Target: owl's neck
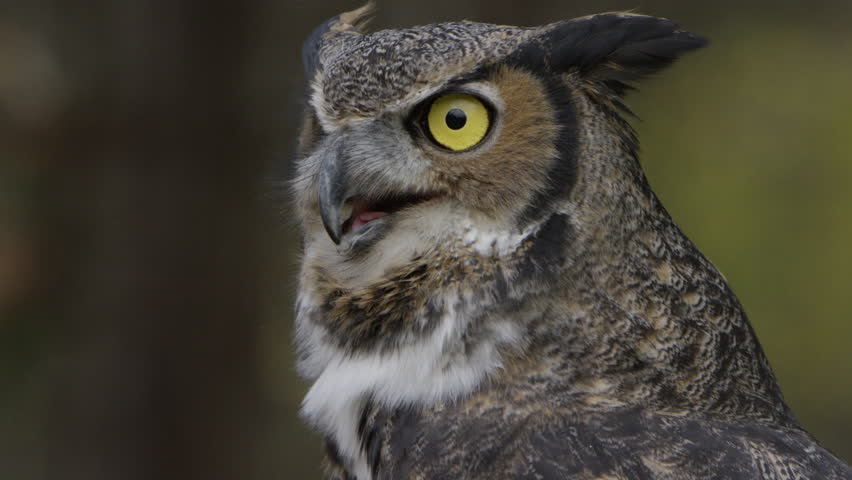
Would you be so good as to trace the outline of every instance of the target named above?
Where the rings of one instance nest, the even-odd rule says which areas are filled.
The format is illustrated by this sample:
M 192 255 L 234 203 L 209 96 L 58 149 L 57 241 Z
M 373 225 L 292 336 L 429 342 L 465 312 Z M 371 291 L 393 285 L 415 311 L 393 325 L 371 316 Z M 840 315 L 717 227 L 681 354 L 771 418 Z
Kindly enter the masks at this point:
M 624 149 L 620 171 L 600 177 L 606 180 L 580 182 L 587 190 L 578 196 L 595 199 L 586 206 L 576 201 L 571 208 L 572 240 L 565 247 L 568 261 L 550 293 L 544 296 L 551 304 L 547 314 L 527 327 L 530 348 L 515 360 L 503 379 L 517 383 L 513 391 L 529 392 L 530 398 L 548 398 L 556 409 L 589 405 L 599 409 L 600 404 L 642 406 L 669 411 L 689 411 L 761 421 L 793 422 L 773 374 L 740 303 L 722 275 L 681 232 L 647 184 L 632 150 Z M 532 385 L 528 379 L 540 377 L 543 365 L 553 380 L 544 386 Z
M 547 304 L 546 312 L 524 327 L 528 348 L 509 362 L 499 381 L 514 383 L 513 392 L 522 392 L 517 398 L 551 402 L 551 408 L 581 408 L 586 403 L 601 402 L 614 405 L 642 405 L 660 409 L 681 410 L 782 421 L 790 417 L 774 377 L 740 304 L 721 274 L 680 231 L 652 191 L 638 162 L 636 140 L 629 125 L 608 107 L 582 95 L 574 100 L 579 116 L 584 118 L 579 127 L 577 180 L 562 208 L 569 219 L 569 234 L 559 242 L 565 261 L 545 293 L 535 298 Z M 549 381 L 544 384 L 531 381 L 544 375 Z

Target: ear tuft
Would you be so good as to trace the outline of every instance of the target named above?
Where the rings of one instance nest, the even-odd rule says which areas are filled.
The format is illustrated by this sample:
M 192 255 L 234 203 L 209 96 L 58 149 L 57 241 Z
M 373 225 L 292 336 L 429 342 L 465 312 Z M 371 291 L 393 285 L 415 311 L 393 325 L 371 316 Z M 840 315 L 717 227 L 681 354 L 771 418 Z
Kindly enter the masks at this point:
M 630 88 L 627 83 L 657 72 L 672 64 L 683 53 L 705 46 L 707 42 L 703 37 L 681 30 L 679 25 L 667 19 L 631 14 L 603 14 L 569 21 L 555 26 L 548 36 L 553 48 L 550 60 L 551 67 L 558 71 L 576 70 L 586 78 L 604 83 L 614 88 L 619 95 Z
M 352 33 L 365 34 L 367 26 L 372 20 L 376 7 L 374 2 L 370 0 L 362 6 L 357 9 L 343 13 L 338 16 L 338 29 L 342 31 L 348 31 Z
M 305 75 L 307 80 L 312 79 L 319 65 L 319 55 L 322 44 L 330 37 L 341 34 L 358 35 L 364 34 L 375 10 L 375 4 L 371 0 L 358 9 L 342 13 L 328 20 L 313 30 L 303 44 L 302 53 L 302 58 Z

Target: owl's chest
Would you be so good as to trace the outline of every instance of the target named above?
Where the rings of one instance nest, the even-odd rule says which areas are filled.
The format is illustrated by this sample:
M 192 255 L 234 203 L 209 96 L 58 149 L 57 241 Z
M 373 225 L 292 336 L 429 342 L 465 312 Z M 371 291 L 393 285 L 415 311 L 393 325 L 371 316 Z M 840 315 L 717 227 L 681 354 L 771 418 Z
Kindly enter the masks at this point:
M 423 408 L 461 398 L 473 391 L 493 372 L 501 366 L 501 354 L 504 348 L 520 342 L 521 329 L 516 319 L 497 310 L 482 310 L 480 302 L 466 301 L 457 294 L 438 302 L 439 319 L 433 331 L 411 344 L 394 349 L 355 353 L 326 349 L 328 359 L 303 402 L 302 414 L 330 439 L 330 463 L 343 465 L 355 478 L 371 478 L 370 442 L 365 433 L 365 418 L 374 406 L 393 411 L 402 407 Z
M 832 479 L 851 478 L 848 465 L 837 459 L 799 428 L 703 415 L 699 412 L 661 413 L 643 407 L 631 406 L 592 409 L 579 406 L 573 410 L 521 409 L 498 391 L 477 393 L 466 400 L 428 408 L 403 407 L 391 410 L 367 404 L 358 422 L 365 471 L 357 472 L 341 462 L 334 443 L 330 442 L 328 456 L 333 480 L 423 478 L 503 479 L 514 478 L 643 478 L 652 479 L 693 478 L 760 479 L 821 478 Z
M 326 459 L 329 469 L 329 478 L 333 480 L 417 478 L 466 478 L 464 470 L 471 460 L 468 455 L 503 437 L 506 423 L 489 420 L 497 410 L 509 411 L 512 407 L 500 401 L 489 405 L 482 402 L 483 395 L 479 392 L 469 397 L 425 407 L 409 405 L 392 408 L 386 408 L 371 401 L 364 402 L 357 420 L 357 440 L 360 453 L 353 461 L 342 455 L 342 445 L 333 439 L 327 439 Z M 482 429 L 485 421 L 491 428 Z M 439 463 L 443 466 L 431 469 Z M 440 469 L 450 468 L 451 472 Z

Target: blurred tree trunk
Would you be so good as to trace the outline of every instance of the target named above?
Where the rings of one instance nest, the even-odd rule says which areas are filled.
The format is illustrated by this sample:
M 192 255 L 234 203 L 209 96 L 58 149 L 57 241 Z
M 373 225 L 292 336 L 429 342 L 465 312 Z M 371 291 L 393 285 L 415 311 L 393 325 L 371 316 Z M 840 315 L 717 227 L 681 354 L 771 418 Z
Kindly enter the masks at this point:
M 255 349 L 259 312 L 259 162 L 241 97 L 253 2 L 170 0 L 104 0 L 84 3 L 53 1 L 53 19 L 63 24 L 58 46 L 69 65 L 84 66 L 72 75 L 95 77 L 80 83 L 96 88 L 79 92 L 53 127 L 39 131 L 32 139 L 41 161 L 49 163 L 40 179 L 40 256 L 51 269 L 46 289 L 59 336 L 57 384 L 48 413 L 47 477 L 69 479 L 249 479 L 259 399 Z

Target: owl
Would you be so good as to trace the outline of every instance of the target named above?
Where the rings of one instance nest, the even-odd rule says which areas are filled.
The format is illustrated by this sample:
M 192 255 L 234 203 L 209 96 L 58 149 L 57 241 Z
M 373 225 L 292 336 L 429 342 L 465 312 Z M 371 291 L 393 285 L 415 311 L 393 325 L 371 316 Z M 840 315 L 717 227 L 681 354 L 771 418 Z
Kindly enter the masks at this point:
M 623 98 L 638 80 L 666 68 L 681 54 L 702 47 L 706 40 L 665 19 L 624 13 L 594 15 L 534 28 L 517 28 L 464 21 L 369 33 L 364 29 L 369 7 L 336 16 L 316 29 L 304 44 L 303 58 L 308 85 L 293 192 L 303 245 L 297 300 L 296 339 L 299 372 L 313 383 L 302 404 L 302 416 L 325 437 L 328 479 L 852 479 L 852 470 L 801 428 L 788 407 L 743 310 L 724 278 L 678 228 L 651 189 L 638 160 L 638 145 Z

